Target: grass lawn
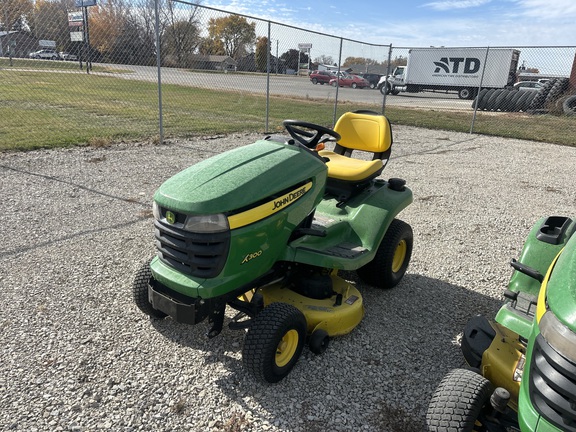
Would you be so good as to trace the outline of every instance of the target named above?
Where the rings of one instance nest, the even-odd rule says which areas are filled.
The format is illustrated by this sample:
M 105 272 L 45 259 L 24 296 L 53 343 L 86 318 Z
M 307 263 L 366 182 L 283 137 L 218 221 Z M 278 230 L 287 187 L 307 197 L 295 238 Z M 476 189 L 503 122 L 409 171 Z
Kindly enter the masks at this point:
M 159 135 L 158 91 L 155 83 L 117 78 L 112 73 L 106 76 L 70 72 L 78 69 L 78 62 L 34 61 L 34 67 L 52 68 L 55 73 L 24 70 L 18 67 L 29 67 L 30 61 L 25 59 L 14 59 L 14 69 L 3 69 L 10 60 L 1 58 L 0 66 L 0 150 L 22 150 L 79 145 L 101 145 L 124 140 L 156 140 Z M 268 131 L 266 131 L 266 100 L 264 96 L 173 85 L 162 85 L 164 137 L 168 138 L 239 132 L 274 132 L 283 130 L 281 123 L 286 118 L 302 119 L 327 126 L 333 126 L 333 102 L 281 97 L 270 97 Z M 478 112 L 474 132 L 576 146 L 576 118 L 557 115 L 531 115 L 515 113 L 486 113 Z M 435 129 L 470 132 L 471 112 L 448 112 L 433 110 L 387 107 L 386 114 L 393 123 Z M 382 107 L 339 102 L 337 116 L 345 111 L 357 109 L 371 109 L 379 112 Z

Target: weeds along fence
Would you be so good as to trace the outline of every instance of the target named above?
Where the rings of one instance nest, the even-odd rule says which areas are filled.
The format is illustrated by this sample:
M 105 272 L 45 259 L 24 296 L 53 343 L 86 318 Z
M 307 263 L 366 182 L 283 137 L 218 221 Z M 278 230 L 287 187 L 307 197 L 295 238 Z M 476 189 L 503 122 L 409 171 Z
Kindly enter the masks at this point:
M 395 123 L 546 140 L 547 130 L 565 131 L 551 141 L 576 145 L 575 89 L 576 73 L 574 66 L 576 47 L 514 47 L 466 48 L 469 55 L 455 56 L 448 51 L 429 50 L 429 65 L 452 84 L 422 89 L 412 84 L 378 89 L 377 80 L 405 64 L 418 48 L 372 44 L 343 38 L 177 0 L 135 0 L 129 3 L 88 0 L 58 0 L 39 2 L 3 2 L 0 6 L 0 116 L 0 149 L 49 146 L 128 139 L 158 139 L 242 131 L 279 132 L 286 117 L 332 126 L 342 112 L 364 108 L 384 113 Z M 521 91 L 510 87 L 486 88 L 491 76 L 502 67 L 490 66 L 474 70 L 477 64 L 467 58 L 482 59 L 502 50 L 515 50 L 518 60 L 510 71 L 510 82 L 528 81 L 539 87 Z M 316 83 L 311 71 L 326 70 L 344 86 Z M 345 79 L 351 74 L 362 75 L 368 81 L 349 82 Z M 463 72 L 465 68 L 476 76 L 474 83 Z

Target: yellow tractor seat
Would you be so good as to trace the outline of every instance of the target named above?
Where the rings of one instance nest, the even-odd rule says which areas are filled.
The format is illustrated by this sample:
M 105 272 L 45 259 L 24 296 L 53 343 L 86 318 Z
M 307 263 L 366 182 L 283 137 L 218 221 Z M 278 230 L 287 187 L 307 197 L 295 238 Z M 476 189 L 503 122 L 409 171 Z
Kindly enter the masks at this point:
M 381 172 L 384 166 L 382 160 L 365 161 L 344 156 L 334 152 L 325 150 L 318 153 L 323 157 L 330 159 L 327 163 L 328 171 L 328 177 L 345 181 L 361 181 L 367 178 L 371 178 Z
M 365 188 L 373 178 L 377 177 L 383 170 L 390 155 L 392 143 L 392 135 L 391 126 L 386 116 L 370 111 L 357 111 L 344 113 L 336 123 L 334 130 L 340 134 L 341 138 L 336 144 L 333 151 L 325 150 L 320 151 L 319 155 L 325 158 L 328 171 L 328 177 L 326 189 L 327 193 L 336 196 L 340 202 L 344 202 Z M 352 158 L 353 151 L 371 153 L 371 160 Z

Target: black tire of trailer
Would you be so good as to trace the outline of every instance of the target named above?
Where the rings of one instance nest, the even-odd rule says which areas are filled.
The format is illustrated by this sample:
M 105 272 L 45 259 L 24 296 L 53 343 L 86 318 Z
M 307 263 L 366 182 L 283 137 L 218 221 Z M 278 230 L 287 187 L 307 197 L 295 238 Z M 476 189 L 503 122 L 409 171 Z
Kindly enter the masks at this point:
M 495 110 L 495 103 L 498 97 L 502 94 L 503 90 L 504 89 L 496 89 L 494 92 L 487 101 L 485 107 L 486 110 L 491 111 Z
M 562 106 L 563 107 L 563 111 L 565 115 L 573 116 L 576 115 L 576 94 L 565 99 Z
M 386 83 L 382 85 L 379 90 L 380 90 L 381 94 L 383 95 L 387 94 L 386 95 L 390 93 L 390 84 Z
M 458 92 L 458 97 L 461 99 L 473 99 L 475 95 L 476 91 L 475 89 L 471 88 L 460 88 Z

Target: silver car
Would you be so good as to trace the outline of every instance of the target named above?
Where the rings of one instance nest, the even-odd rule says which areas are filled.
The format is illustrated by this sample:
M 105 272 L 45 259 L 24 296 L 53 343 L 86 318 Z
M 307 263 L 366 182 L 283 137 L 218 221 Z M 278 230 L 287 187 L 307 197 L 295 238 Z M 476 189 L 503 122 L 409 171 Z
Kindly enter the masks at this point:
M 38 51 L 29 54 L 29 58 L 36 59 L 46 59 L 55 60 L 59 59 L 59 56 L 57 52 L 53 49 L 43 49 Z
M 522 81 L 514 84 L 514 88 L 518 90 L 538 91 L 543 85 L 543 84 L 537 81 Z

